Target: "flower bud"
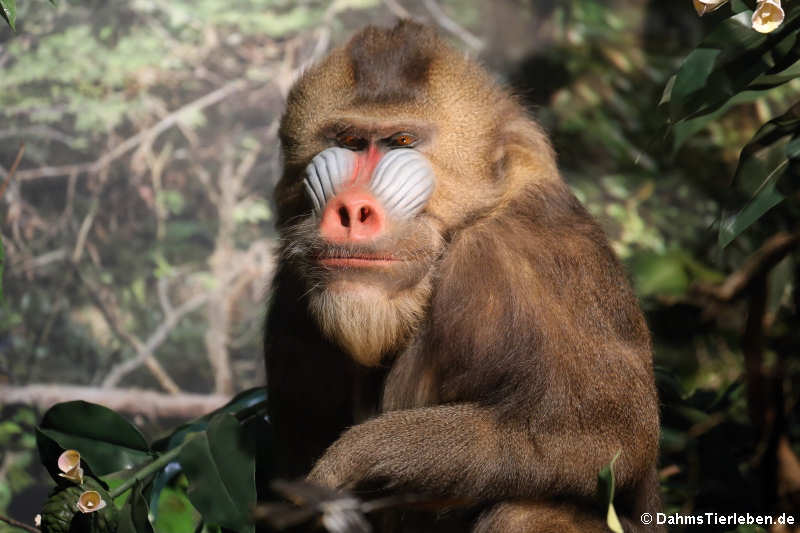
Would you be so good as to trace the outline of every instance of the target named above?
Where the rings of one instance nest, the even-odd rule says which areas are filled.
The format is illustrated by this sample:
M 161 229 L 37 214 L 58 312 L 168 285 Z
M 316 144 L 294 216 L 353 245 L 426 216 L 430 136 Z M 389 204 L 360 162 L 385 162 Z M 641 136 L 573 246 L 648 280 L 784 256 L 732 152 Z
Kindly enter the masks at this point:
M 61 470 L 60 476 L 65 478 L 75 483 L 79 484 L 83 484 L 83 471 L 80 465 L 80 453 L 76 450 L 65 450 L 59 457 L 57 462 L 59 470 Z
M 699 16 L 702 16 L 715 10 L 718 9 L 728 2 L 728 0 L 693 0 L 694 7 Z
M 758 5 L 752 17 L 752 28 L 761 33 L 770 33 L 779 27 L 783 22 L 785 14 L 781 6 L 780 0 L 758 0 Z
M 84 513 L 91 513 L 102 509 L 106 506 L 106 502 L 102 498 L 99 492 L 91 490 L 90 491 L 86 491 L 81 494 L 78 500 L 77 505 L 78 510 Z

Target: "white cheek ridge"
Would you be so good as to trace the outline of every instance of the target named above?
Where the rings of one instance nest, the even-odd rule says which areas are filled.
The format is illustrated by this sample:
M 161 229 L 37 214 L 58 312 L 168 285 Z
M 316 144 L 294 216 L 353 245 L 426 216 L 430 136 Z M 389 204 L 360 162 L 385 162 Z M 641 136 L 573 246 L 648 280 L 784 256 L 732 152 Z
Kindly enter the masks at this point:
M 373 193 L 394 216 L 401 218 L 409 218 L 417 213 L 424 205 L 432 193 L 435 183 L 434 175 L 430 164 L 424 156 L 415 150 L 408 148 L 393 150 L 386 154 L 377 165 L 370 184 Z
M 314 205 L 314 212 L 321 212 L 321 204 L 318 196 L 316 192 L 310 184 L 308 180 L 304 180 L 304 187 L 308 196 L 312 201 Z
M 333 198 L 340 189 L 342 184 L 352 173 L 355 167 L 355 154 L 351 151 L 336 146 L 326 149 L 314 156 L 306 169 L 304 183 L 306 191 L 313 204 L 316 213 L 320 214 L 329 201 Z
M 399 200 L 396 204 L 392 206 L 392 209 L 400 213 L 407 214 L 415 214 L 427 201 L 430 197 L 433 191 L 433 182 L 425 179 L 419 179 L 410 186 L 407 191 L 398 195 Z
M 386 209 L 396 217 L 409 218 L 417 213 L 425 204 L 431 195 L 435 186 L 435 178 L 430 164 L 422 154 L 410 148 L 390 150 L 377 164 L 370 181 L 370 190 Z M 327 204 L 341 189 L 342 184 L 353 172 L 355 168 L 356 156 L 352 151 L 338 147 L 330 147 L 317 154 L 307 166 L 304 187 L 316 213 L 321 214 Z

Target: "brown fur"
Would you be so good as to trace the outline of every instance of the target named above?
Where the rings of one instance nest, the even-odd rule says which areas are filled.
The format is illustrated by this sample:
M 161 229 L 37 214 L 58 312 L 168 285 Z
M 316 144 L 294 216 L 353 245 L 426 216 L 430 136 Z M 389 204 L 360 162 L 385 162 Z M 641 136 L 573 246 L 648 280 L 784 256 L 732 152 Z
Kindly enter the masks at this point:
M 628 529 L 636 531 L 639 513 L 660 510 L 656 475 L 659 423 L 648 330 L 625 276 L 603 233 L 559 177 L 546 135 L 482 69 L 439 41 L 428 29 L 406 22 L 390 30 L 367 29 L 305 74 L 291 91 L 281 130 L 286 167 L 276 193 L 283 244 L 265 342 L 279 473 L 284 476 L 304 476 L 329 486 L 424 493 L 471 502 L 473 508 L 461 518 L 479 531 L 601 531 L 602 514 L 594 503 L 597 473 L 621 450 L 616 466 L 617 508 Z M 410 261 L 393 276 L 346 274 L 343 278 L 315 267 L 308 257 L 331 250 L 317 235 L 301 185 L 303 167 L 344 128 L 370 139 L 411 127 L 423 135 L 418 149 L 430 159 L 437 178 L 436 189 L 425 210 L 410 224 L 391 226 L 387 234 L 359 251 L 394 251 Z M 407 516 L 384 526 L 382 531 L 440 531 L 434 516 L 421 516 L 428 530 Z M 387 334 L 373 333 L 379 341 L 366 339 L 358 324 L 384 331 L 367 313 L 380 308 Z M 359 286 L 354 304 L 350 295 L 320 311 L 318 302 Z

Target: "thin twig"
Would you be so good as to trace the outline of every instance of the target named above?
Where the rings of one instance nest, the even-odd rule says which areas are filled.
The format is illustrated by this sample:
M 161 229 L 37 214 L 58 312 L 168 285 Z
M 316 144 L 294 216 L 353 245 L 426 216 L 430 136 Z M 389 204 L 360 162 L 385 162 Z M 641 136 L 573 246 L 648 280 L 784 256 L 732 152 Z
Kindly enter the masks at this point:
M 150 336 L 145 343 L 125 332 L 131 339 L 131 343 L 137 352 L 137 356 L 125 361 L 114 368 L 108 373 L 102 384 L 103 388 L 109 388 L 118 384 L 123 377 L 143 364 L 148 364 L 148 360 L 154 360 L 154 352 L 166 339 L 183 317 L 205 304 L 208 299 L 208 293 L 203 293 L 195 296 L 182 304 L 167 315 L 161 324 Z M 170 392 L 179 392 L 166 387 Z
M 446 14 L 434 0 L 424 0 L 425 5 L 437 24 L 460 39 L 469 47 L 479 53 L 484 48 L 484 44 L 482 40 L 472 34 L 462 27 Z
M 180 388 L 163 368 L 146 344 L 122 326 L 114 310 L 106 304 L 98 288 L 86 278 L 82 274 L 78 268 L 74 266 L 73 271 L 86 288 L 93 301 L 100 311 L 112 331 L 117 337 L 133 347 L 137 354 L 136 365 L 144 364 L 159 383 L 167 391 L 174 394 L 181 392 Z M 109 377 L 105 379 L 104 386 L 108 386 Z
M 4 194 L 6 189 L 15 175 L 17 168 L 20 163 L 25 150 L 25 146 L 24 142 L 21 144 L 16 157 L 10 169 L 7 174 L 5 181 L 0 185 L 0 199 Z
M 249 83 L 245 80 L 237 79 L 181 107 L 168 115 L 151 127 L 127 139 L 93 162 L 53 167 L 42 167 L 18 172 L 17 180 L 23 181 L 51 177 L 58 177 L 68 175 L 74 172 L 80 174 L 97 172 L 128 152 L 150 137 L 154 138 L 178 123 L 186 113 L 200 110 L 215 104 L 247 87 Z
M 730 302 L 742 295 L 749 285 L 760 276 L 768 272 L 773 268 L 794 249 L 800 246 L 800 232 L 796 233 L 779 232 L 771 237 L 755 252 L 747 258 L 740 269 L 729 275 L 721 285 L 698 285 L 694 287 L 695 292 L 712 297 L 723 302 Z
M 9 517 L 0 514 L 0 521 L 4 522 L 14 527 L 27 531 L 31 533 L 41 533 L 41 530 L 31 525 L 21 522 Z
M 384 0 L 384 5 L 396 16 L 401 19 L 408 19 L 412 18 L 408 10 L 407 10 L 395 0 Z

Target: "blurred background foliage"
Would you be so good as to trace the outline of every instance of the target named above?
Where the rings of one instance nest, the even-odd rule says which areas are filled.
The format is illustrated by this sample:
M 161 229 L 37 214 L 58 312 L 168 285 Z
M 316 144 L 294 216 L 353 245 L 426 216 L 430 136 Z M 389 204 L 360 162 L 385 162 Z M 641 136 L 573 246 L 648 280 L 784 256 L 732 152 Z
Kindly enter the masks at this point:
M 80 396 L 127 413 L 153 438 L 178 421 L 210 411 L 238 391 L 264 383 L 260 335 L 275 242 L 270 191 L 279 176 L 277 126 L 287 89 L 298 72 L 365 23 L 390 24 L 398 16 L 411 16 L 434 25 L 457 46 L 480 59 L 521 97 L 552 137 L 563 173 L 579 198 L 603 224 L 630 272 L 652 328 L 663 419 L 661 474 L 668 511 L 771 512 L 800 510 L 800 422 L 798 418 L 800 391 L 800 266 L 795 237 L 799 226 L 798 167 L 787 164 L 773 181 L 783 200 L 733 237 L 723 230 L 758 195 L 763 175 L 775 169 L 782 156 L 771 149 L 757 153 L 737 172 L 741 150 L 764 123 L 783 115 L 799 101 L 800 81 L 736 89 L 734 98 L 701 116 L 680 116 L 664 91 L 690 51 L 745 2 L 736 2 L 700 20 L 688 0 L 407 1 L 350 0 L 322 1 L 252 0 L 224 3 L 208 0 L 61 0 L 55 7 L 35 0 L 17 4 L 16 33 L 0 27 L 0 216 L 6 259 L 0 315 L 0 513 L 30 522 L 45 498 L 47 475 L 35 459 L 34 424 L 48 405 Z M 185 479 L 178 478 L 161 493 L 156 532 L 189 532 L 198 518 L 185 496 Z M 798 47 L 795 33 L 786 56 L 794 64 Z M 11 181 L 5 177 L 19 155 L 21 161 Z M 799 128 L 789 122 L 789 137 Z

